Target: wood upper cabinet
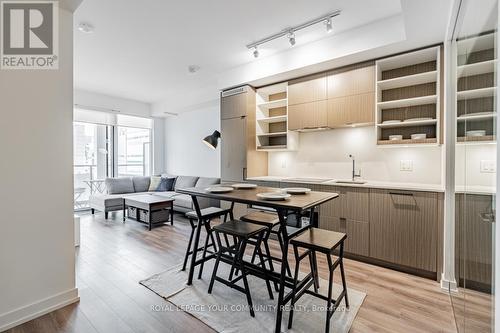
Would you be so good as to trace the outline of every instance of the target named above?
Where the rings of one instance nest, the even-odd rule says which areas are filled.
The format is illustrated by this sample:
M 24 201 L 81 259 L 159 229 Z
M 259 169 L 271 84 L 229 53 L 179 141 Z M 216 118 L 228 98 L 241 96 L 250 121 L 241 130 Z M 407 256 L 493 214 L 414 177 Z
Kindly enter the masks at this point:
M 242 93 L 224 97 L 221 98 L 221 119 L 227 119 L 245 116 L 247 115 L 249 108 L 249 103 L 248 99 L 251 98 L 248 94 L 248 92 L 244 92 L 246 93 Z
M 437 193 L 382 190 L 372 189 L 370 193 L 370 256 L 384 261 L 431 272 L 437 272 L 437 232 L 438 224 Z
M 328 99 L 336 98 L 367 93 L 371 92 L 375 92 L 375 65 L 371 65 L 366 67 L 356 68 L 351 68 L 349 67 L 342 69 L 329 72 L 327 77 Z
M 289 82 L 288 89 L 288 105 L 294 105 L 318 101 L 327 99 L 327 82 L 326 73 L 321 73 L 294 80 Z
M 328 89 L 328 126 L 334 128 L 355 124 L 374 123 L 375 101 L 375 65 L 365 66 L 363 67 L 352 67 L 330 72 L 328 75 L 327 85 Z
M 366 93 L 364 94 L 354 95 L 345 97 L 341 97 L 328 100 L 327 113 L 328 127 L 342 127 L 347 125 L 365 123 L 374 123 L 374 113 L 375 101 L 374 93 Z
M 319 101 L 312 102 L 293 105 L 288 105 L 288 126 L 289 130 L 313 129 L 327 126 L 327 100 L 323 100 Z

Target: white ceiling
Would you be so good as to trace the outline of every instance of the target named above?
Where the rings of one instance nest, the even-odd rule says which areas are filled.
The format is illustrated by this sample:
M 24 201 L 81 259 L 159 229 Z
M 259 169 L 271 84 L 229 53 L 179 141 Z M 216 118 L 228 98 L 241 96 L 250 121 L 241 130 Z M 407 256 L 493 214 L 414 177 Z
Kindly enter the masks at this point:
M 216 85 L 218 75 L 239 66 L 255 61 L 250 51 L 245 48 L 246 44 L 291 26 L 299 24 L 340 8 L 343 14 L 334 19 L 334 34 L 345 31 L 400 14 L 403 10 L 399 0 L 376 0 L 376 6 L 373 0 L 264 0 L 244 1 L 224 0 L 210 1 L 188 0 L 180 1 L 150 0 L 146 1 L 128 0 L 84 0 L 75 15 L 75 86 L 80 89 L 153 103 L 177 96 L 185 96 L 209 86 Z M 320 25 L 297 34 L 297 47 L 332 35 L 324 33 L 324 27 Z M 261 49 L 261 59 L 278 52 L 290 50 L 286 40 L 270 43 Z M 95 26 L 94 34 L 84 34 L 76 30 L 79 22 L 87 22 Z M 188 74 L 187 67 L 192 64 L 200 65 L 201 69 L 195 76 Z

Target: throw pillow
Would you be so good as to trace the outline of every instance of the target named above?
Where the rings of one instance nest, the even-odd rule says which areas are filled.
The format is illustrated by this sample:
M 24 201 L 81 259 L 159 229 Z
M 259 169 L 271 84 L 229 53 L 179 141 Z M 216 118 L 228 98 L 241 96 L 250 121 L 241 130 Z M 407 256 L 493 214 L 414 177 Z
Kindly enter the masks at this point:
M 158 176 L 151 176 L 150 186 L 149 187 L 149 191 L 157 191 L 157 189 L 160 185 L 161 183 L 162 177 Z
M 175 178 L 169 178 L 153 176 L 151 178 L 150 188 L 149 186 L 149 191 L 162 192 L 168 191 L 172 191 L 174 186 Z

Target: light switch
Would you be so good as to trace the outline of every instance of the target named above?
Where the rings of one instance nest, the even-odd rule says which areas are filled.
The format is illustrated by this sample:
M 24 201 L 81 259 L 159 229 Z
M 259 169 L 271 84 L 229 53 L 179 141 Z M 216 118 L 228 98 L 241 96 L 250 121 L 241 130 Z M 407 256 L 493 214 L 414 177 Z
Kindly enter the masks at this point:
M 480 163 L 480 172 L 483 173 L 495 173 L 496 171 L 496 164 L 494 160 L 481 160 Z
M 400 163 L 400 171 L 413 171 L 413 161 L 411 160 L 401 160 Z

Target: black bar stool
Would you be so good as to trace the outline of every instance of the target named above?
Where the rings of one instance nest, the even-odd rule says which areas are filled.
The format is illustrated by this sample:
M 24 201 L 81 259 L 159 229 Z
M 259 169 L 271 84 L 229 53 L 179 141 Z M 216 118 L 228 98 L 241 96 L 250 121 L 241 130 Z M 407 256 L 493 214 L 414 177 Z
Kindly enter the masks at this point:
M 201 221 L 198 221 L 198 216 L 196 212 L 197 211 L 193 211 L 186 213 L 186 218 L 187 217 L 192 228 L 186 252 L 182 269 L 184 271 L 186 268 L 189 256 L 194 255 L 199 251 L 203 251 L 202 259 L 198 277 L 198 279 L 201 279 L 204 265 L 204 260 L 206 257 L 207 253 L 215 254 L 217 250 L 215 244 L 215 242 L 210 225 L 211 220 L 215 218 L 219 218 L 223 216 L 224 223 L 227 219 L 227 217 L 230 213 L 230 210 L 226 209 L 222 209 L 217 207 L 209 207 L 207 208 L 201 209 L 202 218 L 201 222 L 204 227 L 207 233 L 205 241 L 204 246 L 198 248 L 193 250 L 191 249 L 193 238 L 196 230 L 197 224 Z M 212 248 L 212 251 L 207 249 Z
M 250 316 L 255 317 L 252 301 L 247 278 L 247 268 L 244 262 L 244 256 L 246 247 L 251 237 L 256 237 L 257 239 L 255 247 L 260 260 L 260 264 L 264 267 L 264 258 L 260 248 L 262 240 L 266 232 L 266 227 L 254 224 L 236 220 L 232 220 L 218 225 L 212 228 L 216 235 L 218 246 L 217 257 L 213 271 L 208 291 L 209 295 L 212 291 L 215 280 L 228 286 L 245 294 L 250 310 Z M 231 263 L 231 272 L 235 268 L 240 272 L 239 276 L 233 279 L 231 273 L 228 281 L 216 275 L 221 260 L 227 263 Z M 265 269 L 263 269 L 266 284 L 270 298 L 274 298 L 271 288 L 270 281 Z M 233 245 L 228 244 L 224 245 L 221 240 L 221 236 L 232 236 L 235 241 Z M 243 280 L 243 287 L 236 284 L 239 280 Z
M 268 241 L 271 234 L 276 235 L 281 251 L 283 250 L 284 244 L 281 231 L 281 228 L 275 228 L 280 225 L 280 221 L 277 213 L 268 212 L 260 211 L 254 211 L 239 218 L 243 221 L 249 222 L 263 226 L 267 227 L 267 231 L 262 242 L 265 249 L 265 259 L 269 264 L 271 271 L 274 271 L 273 260 L 282 264 L 282 260 L 281 257 L 273 257 L 270 252 L 269 245 Z M 291 276 L 291 271 L 288 262 L 285 262 L 287 275 Z M 256 255 L 255 250 L 252 257 L 252 263 L 254 262 Z
M 314 228 L 310 228 L 290 241 L 293 246 L 296 263 L 294 274 L 294 286 L 292 290 L 291 303 L 291 308 L 288 325 L 291 330 L 293 318 L 293 309 L 294 305 L 303 294 L 309 294 L 324 300 L 327 302 L 326 328 L 324 332 L 329 333 L 330 319 L 344 297 L 346 307 L 349 308 L 347 290 L 343 262 L 343 253 L 344 243 L 347 234 Z M 318 293 L 319 281 L 316 258 L 316 251 L 326 255 L 329 270 L 328 293 L 326 297 Z M 340 268 L 343 290 L 336 300 L 332 300 L 333 278 L 334 271 L 339 265 Z M 311 272 L 298 284 L 298 278 L 300 261 L 308 256 L 311 263 Z M 331 255 L 339 247 L 339 254 L 337 259 L 333 263 Z M 299 255 L 298 248 L 303 248 L 307 250 L 303 254 Z M 308 289 L 314 284 L 314 292 Z

